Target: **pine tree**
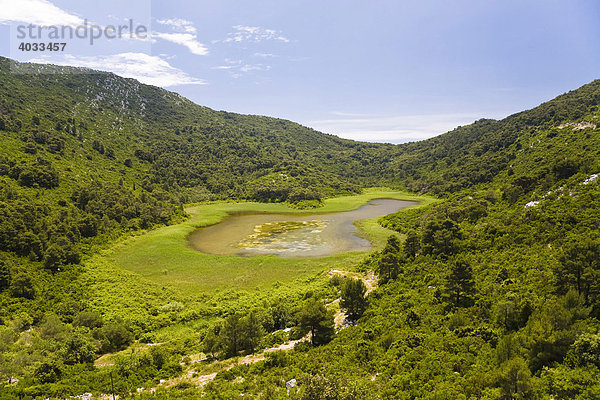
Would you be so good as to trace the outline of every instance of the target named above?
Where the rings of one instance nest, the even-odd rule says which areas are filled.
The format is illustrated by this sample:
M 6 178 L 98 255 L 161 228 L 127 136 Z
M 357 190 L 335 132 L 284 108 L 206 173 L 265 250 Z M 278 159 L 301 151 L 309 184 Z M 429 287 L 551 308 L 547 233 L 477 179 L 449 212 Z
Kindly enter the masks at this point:
M 600 241 L 595 241 L 588 239 L 577 239 L 567 244 L 560 259 L 561 263 L 557 272 L 557 283 L 561 292 L 566 293 L 571 288 L 577 289 L 578 294 L 585 296 L 586 304 L 590 304 L 590 300 L 597 298 L 600 291 Z
M 455 306 L 460 306 L 463 301 L 475 292 L 475 284 L 471 265 L 463 258 L 458 258 L 451 264 L 451 271 L 447 283 L 447 288 L 452 301 Z
M 311 341 L 314 346 L 327 343 L 332 339 L 334 332 L 334 319 L 332 314 L 328 312 L 325 306 L 320 302 L 314 298 L 310 298 L 306 302 L 301 310 L 298 318 L 301 326 L 311 333 Z
M 233 314 L 226 318 L 221 331 L 221 337 L 223 345 L 228 356 L 235 356 L 239 352 L 243 334 L 242 329 L 241 318 L 239 314 Z
M 247 351 L 253 354 L 257 346 L 264 333 L 264 329 L 256 312 L 252 311 L 245 317 L 241 321 L 244 346 Z
M 366 287 L 363 281 L 359 279 L 347 279 L 342 287 L 341 296 L 341 307 L 347 309 L 348 317 L 353 320 L 356 320 L 362 316 L 366 307 L 366 298 L 365 300 Z

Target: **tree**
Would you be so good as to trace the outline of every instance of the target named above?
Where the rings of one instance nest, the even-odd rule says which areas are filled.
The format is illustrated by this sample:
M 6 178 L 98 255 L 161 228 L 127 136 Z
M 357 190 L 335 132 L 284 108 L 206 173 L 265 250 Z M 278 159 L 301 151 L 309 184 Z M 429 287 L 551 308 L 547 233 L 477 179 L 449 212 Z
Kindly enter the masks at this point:
M 58 271 L 60 266 L 66 264 L 74 264 L 79 263 L 81 256 L 77 248 L 65 237 L 60 237 L 48 246 L 44 255 L 44 266 L 48 269 L 54 272 Z
M 496 303 L 496 322 L 506 330 L 509 331 L 515 331 L 525 326 L 531 314 L 532 310 L 531 306 L 529 302 L 511 294 L 505 299 L 499 299 Z
M 474 294 L 475 286 L 472 269 L 469 263 L 463 258 L 457 258 L 451 265 L 451 271 L 447 281 L 447 288 L 452 301 L 455 306 L 460 306 L 470 295 Z
M 237 355 L 238 351 L 240 350 L 243 334 L 240 314 L 232 314 L 225 319 L 221 333 L 221 338 L 225 351 L 228 356 L 233 356 Z
M 168 362 L 170 354 L 167 349 L 162 346 L 153 346 L 150 350 L 150 355 L 152 359 L 152 364 L 159 370 L 163 369 Z
M 64 339 L 63 335 L 66 333 L 67 329 L 58 316 L 54 314 L 47 314 L 43 319 L 38 329 L 41 338 L 48 340 L 57 340 L 59 341 Z
M 384 247 L 383 252 L 384 253 L 397 253 L 400 251 L 401 245 L 400 241 L 396 235 L 390 235 L 387 240 L 386 246 Z
M 82 311 L 76 315 L 73 321 L 73 326 L 81 326 L 86 327 L 91 329 L 98 328 L 102 327 L 103 321 L 101 314 L 95 311 Z
M 341 306 L 347 310 L 348 316 L 351 320 L 356 320 L 361 317 L 365 310 L 366 306 L 366 298 L 365 300 L 366 287 L 363 281 L 359 279 L 347 279 L 342 286 L 341 295 Z
M 600 295 L 600 241 L 587 238 L 577 237 L 566 244 L 563 249 L 563 253 L 560 259 L 560 265 L 556 271 L 558 288 L 560 292 L 566 293 L 571 286 L 576 289 L 579 294 L 584 296 L 586 304 L 590 304 L 590 300 L 594 300 Z
M 420 239 L 417 233 L 413 229 L 407 233 L 403 249 L 406 256 L 410 258 L 414 258 L 418 254 L 420 250 Z
M 217 324 L 210 328 L 207 333 L 202 343 L 202 351 L 207 354 L 208 354 L 213 358 L 215 358 L 215 355 L 222 350 L 223 343 L 221 339 L 221 325 Z
M 17 333 L 12 329 L 7 326 L 0 325 L 0 380 L 11 382 L 16 370 L 13 360 L 15 354 L 9 351 L 18 337 Z
M 459 246 L 459 241 L 462 237 L 458 224 L 452 220 L 447 218 L 443 220 L 438 218 L 434 218 L 426 224 L 423 230 L 422 244 L 423 252 L 426 254 L 439 255 L 448 257 L 456 253 Z
M 585 333 L 579 336 L 571 348 L 570 356 L 572 360 L 576 365 L 585 366 L 592 364 L 600 368 L 600 334 L 593 334 Z
M 578 172 L 581 166 L 579 160 L 571 158 L 566 158 L 561 160 L 556 161 L 552 168 L 553 171 L 556 176 L 557 180 L 566 179 Z
M 93 339 L 86 328 L 76 328 L 68 334 L 67 334 L 63 349 L 63 356 L 65 364 L 90 363 L 94 360 L 96 353 L 99 348 L 99 343 Z
M 388 282 L 397 278 L 400 270 L 401 259 L 397 253 L 384 253 L 379 260 L 376 267 L 379 281 L 382 285 Z
M 333 314 L 329 313 L 324 305 L 316 299 L 311 297 L 305 303 L 300 311 L 298 319 L 302 328 L 311 333 L 311 342 L 314 346 L 324 344 L 328 342 L 332 339 L 334 332 L 334 321 Z
M 9 269 L 4 260 L 0 259 L 0 292 L 4 291 L 5 289 L 9 288 L 11 280 L 10 270 Z
M 101 342 L 101 352 L 110 352 L 123 349 L 131 343 L 133 339 L 133 335 L 121 321 L 115 321 L 105 324 L 99 330 L 98 335 Z
M 50 189 L 59 186 L 59 177 L 58 173 L 50 163 L 42 159 L 38 159 L 36 164 L 29 164 L 21 168 L 18 175 L 19 182 L 22 186 L 31 187 L 42 187 Z
M 505 398 L 512 399 L 522 398 L 524 394 L 531 390 L 531 373 L 525 360 L 520 357 L 516 357 L 507 361 L 501 366 L 499 379 L 498 380 L 499 385 L 502 389 Z
M 251 311 L 247 316 L 243 318 L 241 322 L 243 337 L 243 344 L 246 350 L 253 354 L 260 340 L 264 334 L 264 329 L 258 316 L 256 311 Z
M 92 148 L 101 154 L 104 154 L 105 150 L 103 144 L 96 140 L 94 140 L 92 144 Z
M 393 235 L 388 238 L 386 245 L 382 251 L 376 266 L 376 270 L 381 284 L 384 284 L 392 280 L 397 278 L 400 271 L 400 266 L 403 261 L 402 257 L 400 253 L 401 245 L 398 238 Z
M 62 365 L 58 361 L 54 360 L 50 360 L 41 362 L 35 369 L 33 374 L 35 378 L 38 382 L 42 384 L 49 383 L 53 383 L 59 380 L 63 374 Z
M 13 297 L 18 297 L 30 299 L 33 299 L 35 292 L 31 278 L 26 274 L 21 272 L 16 274 L 12 279 L 10 287 L 10 292 Z
M 13 379 L 17 371 L 17 369 L 13 359 L 14 357 L 14 353 L 10 353 L 6 351 L 0 351 L 0 379 L 4 382 L 12 383 L 12 379 Z
M 269 311 L 270 317 L 272 321 L 272 329 L 274 330 L 281 329 L 285 329 L 290 318 L 290 312 L 287 305 L 283 303 L 277 303 L 270 307 Z

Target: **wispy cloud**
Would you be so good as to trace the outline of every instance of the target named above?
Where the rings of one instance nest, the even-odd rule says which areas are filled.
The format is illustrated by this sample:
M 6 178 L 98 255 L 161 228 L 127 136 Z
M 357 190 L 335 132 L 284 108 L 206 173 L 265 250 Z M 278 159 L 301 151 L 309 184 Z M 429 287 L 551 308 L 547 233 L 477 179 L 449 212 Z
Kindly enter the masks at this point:
M 152 36 L 177 44 L 182 45 L 188 48 L 191 53 L 197 55 L 206 55 L 209 53 L 207 47 L 203 44 L 198 41 L 196 35 L 187 33 L 169 33 L 153 32 Z
M 155 21 L 163 25 L 169 26 L 176 31 L 181 32 L 196 34 L 197 31 L 192 22 L 188 20 L 177 18 L 173 18 L 169 19 L 159 19 Z
M 0 0 L 0 23 L 20 22 L 30 24 L 42 26 L 57 25 L 73 26 L 82 24 L 84 20 L 78 16 L 61 9 L 50 2 L 46 0 Z
M 253 56 L 258 57 L 269 58 L 273 58 L 278 57 L 277 55 L 269 53 L 264 53 L 256 52 L 258 53 L 254 53 Z
M 233 26 L 234 32 L 229 33 L 227 38 L 221 41 L 227 43 L 256 42 L 267 41 L 269 40 L 274 41 L 278 41 L 287 43 L 291 41 L 280 32 L 275 30 L 254 26 L 247 26 L 237 25 Z
M 332 111 L 330 114 L 337 116 L 350 117 L 373 117 L 377 115 L 365 113 L 356 113 L 337 111 Z
M 160 19 L 155 22 L 169 27 L 176 32 L 168 33 L 156 31 L 152 33 L 153 38 L 158 38 L 180 45 L 187 47 L 192 54 L 199 55 L 207 55 L 209 52 L 207 47 L 197 39 L 197 31 L 192 22 L 187 20 L 176 18 L 170 19 Z
M 267 71 L 271 69 L 271 65 L 261 64 L 252 64 L 246 63 L 241 60 L 236 60 L 226 59 L 225 62 L 227 64 L 212 67 L 211 69 L 221 70 L 225 70 L 229 72 L 232 77 L 237 78 L 241 77 L 244 74 L 253 71 Z
M 41 57 L 28 60 L 29 62 L 82 67 L 99 70 L 109 71 L 124 77 L 136 79 L 143 83 L 162 87 L 166 87 L 179 85 L 202 84 L 207 83 L 200 79 L 194 78 L 181 70 L 172 66 L 162 58 L 141 53 L 121 53 L 107 56 L 82 56 L 64 55 L 62 59 L 48 58 Z
M 377 142 L 400 143 L 422 140 L 444 133 L 461 125 L 465 125 L 483 117 L 484 113 L 478 114 L 445 114 L 388 116 L 382 115 L 345 113 L 336 111 L 330 114 L 348 118 L 334 118 L 307 122 L 308 125 L 320 131 L 337 135 L 344 138 L 364 141 Z

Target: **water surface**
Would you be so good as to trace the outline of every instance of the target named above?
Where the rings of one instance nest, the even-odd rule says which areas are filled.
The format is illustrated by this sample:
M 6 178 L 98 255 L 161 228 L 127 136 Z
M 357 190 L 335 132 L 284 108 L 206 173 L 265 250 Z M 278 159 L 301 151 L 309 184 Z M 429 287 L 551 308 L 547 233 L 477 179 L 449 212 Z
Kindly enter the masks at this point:
M 396 200 L 373 200 L 358 209 L 351 211 L 323 214 L 277 213 L 243 213 L 231 215 L 218 224 L 196 230 L 189 237 L 190 246 L 199 251 L 211 254 L 249 256 L 272 254 L 284 257 L 320 257 L 342 252 L 358 250 L 363 252 L 372 248 L 369 241 L 356 235 L 357 229 L 352 222 L 359 220 L 383 216 L 417 204 L 416 202 Z

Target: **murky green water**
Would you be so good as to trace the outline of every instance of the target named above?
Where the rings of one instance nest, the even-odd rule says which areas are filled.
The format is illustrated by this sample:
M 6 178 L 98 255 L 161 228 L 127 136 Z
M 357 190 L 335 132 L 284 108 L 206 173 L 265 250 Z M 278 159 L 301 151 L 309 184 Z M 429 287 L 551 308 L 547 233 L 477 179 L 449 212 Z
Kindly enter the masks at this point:
M 210 254 L 250 256 L 273 254 L 285 257 L 320 257 L 342 252 L 357 250 L 369 250 L 371 246 L 368 240 L 356 236 L 357 228 L 353 225 L 353 221 L 369 218 L 374 218 L 396 212 L 403 208 L 418 204 L 414 202 L 395 200 L 373 200 L 357 210 L 326 214 L 271 214 L 267 213 L 249 214 L 239 214 L 230 216 L 218 224 L 196 230 L 189 237 L 190 246 L 199 251 Z

